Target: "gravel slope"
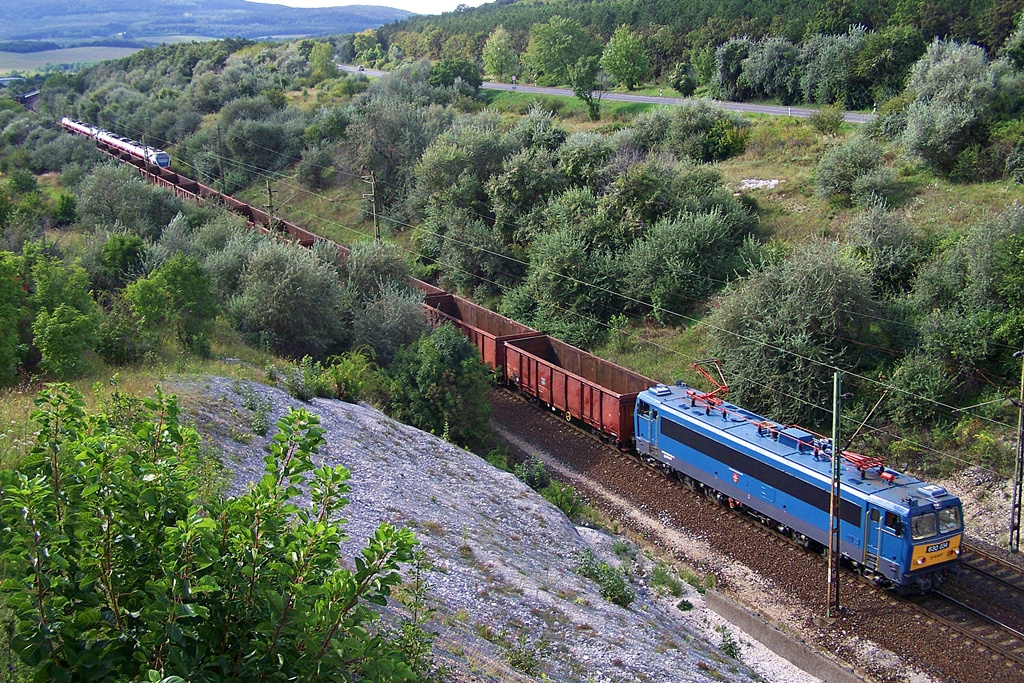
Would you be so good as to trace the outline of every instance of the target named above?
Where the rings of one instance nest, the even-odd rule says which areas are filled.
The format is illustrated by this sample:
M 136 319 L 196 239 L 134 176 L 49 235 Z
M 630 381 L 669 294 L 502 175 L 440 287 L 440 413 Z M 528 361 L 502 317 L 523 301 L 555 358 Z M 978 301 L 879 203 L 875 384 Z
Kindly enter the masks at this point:
M 613 565 L 622 562 L 612 551 L 613 539 L 603 532 L 575 527 L 562 513 L 511 475 L 496 470 L 476 456 L 408 426 L 394 422 L 372 407 L 319 399 L 303 405 L 280 390 L 252 383 L 252 390 L 272 403 L 271 422 L 291 407 L 305 407 L 320 416 L 328 440 L 319 457 L 329 464 L 343 464 L 353 472 L 350 505 L 343 510 L 351 540 L 341 550 L 350 558 L 382 520 L 415 528 L 424 554 L 429 605 L 434 608 L 435 654 L 451 668 L 451 681 L 520 681 L 545 679 L 553 681 L 767 681 L 809 683 L 816 680 L 774 656 L 733 627 L 703 609 L 701 595 L 686 585 L 693 611 L 684 612 L 674 607 L 680 600 L 660 597 L 645 585 L 653 564 L 637 552 L 637 561 L 629 564 L 637 599 L 626 610 L 601 598 L 597 585 L 575 573 L 577 554 L 587 548 Z M 234 475 L 228 493 L 238 493 L 262 474 L 265 437 L 252 436 L 238 382 L 220 377 L 176 386 L 186 411 L 195 421 L 206 442 L 221 450 L 224 464 Z M 731 658 L 719 650 L 723 637 L 736 641 L 739 658 Z

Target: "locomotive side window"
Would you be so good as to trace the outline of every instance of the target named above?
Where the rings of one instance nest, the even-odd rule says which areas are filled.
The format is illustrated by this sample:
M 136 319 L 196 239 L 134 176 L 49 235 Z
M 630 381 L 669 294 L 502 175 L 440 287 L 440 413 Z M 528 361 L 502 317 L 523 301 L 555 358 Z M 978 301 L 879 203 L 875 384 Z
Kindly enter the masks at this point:
M 638 401 L 637 406 L 637 412 L 639 416 L 645 417 L 649 417 L 651 412 L 649 404 L 643 401 Z
M 938 515 L 939 533 L 946 533 L 956 531 L 962 527 L 961 520 L 960 508 L 956 507 L 950 507 L 939 511 Z
M 904 527 L 903 522 L 899 516 L 892 512 L 885 512 L 885 526 L 897 536 L 903 536 Z
M 872 509 L 870 513 L 870 522 L 878 522 L 880 518 L 880 512 L 876 509 Z
M 922 540 L 937 534 L 936 517 L 935 513 L 927 513 L 915 516 L 911 519 L 912 535 L 912 540 Z

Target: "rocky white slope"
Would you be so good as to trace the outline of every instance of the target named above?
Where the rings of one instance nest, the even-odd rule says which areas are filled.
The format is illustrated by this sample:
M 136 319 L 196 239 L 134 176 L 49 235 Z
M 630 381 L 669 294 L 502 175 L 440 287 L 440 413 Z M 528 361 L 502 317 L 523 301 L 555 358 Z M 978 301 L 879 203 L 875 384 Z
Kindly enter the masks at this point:
M 429 605 L 434 608 L 435 654 L 450 667 L 452 681 L 656 681 L 761 680 L 802 683 L 816 680 L 785 663 L 703 608 L 701 596 L 689 586 L 686 598 L 696 608 L 684 612 L 675 607 L 679 600 L 660 597 L 646 587 L 644 577 L 652 565 L 637 552 L 639 564 L 632 568 L 636 599 L 627 610 L 603 600 L 595 583 L 576 574 L 577 555 L 587 547 L 609 563 L 618 564 L 609 535 L 574 526 L 560 511 L 511 475 L 495 469 L 482 459 L 423 432 L 395 422 L 371 407 L 320 399 L 305 405 L 274 388 L 252 383 L 253 391 L 272 403 L 271 423 L 290 407 L 304 406 L 320 416 L 328 444 L 319 455 L 330 464 L 343 464 L 352 471 L 351 503 L 343 510 L 350 539 L 342 554 L 350 558 L 382 520 L 414 528 L 422 545 Z M 228 492 L 237 493 L 262 475 L 265 438 L 252 436 L 237 382 L 218 377 L 176 388 L 205 439 L 223 451 L 224 463 L 235 475 Z M 735 659 L 721 649 L 723 637 L 735 642 Z

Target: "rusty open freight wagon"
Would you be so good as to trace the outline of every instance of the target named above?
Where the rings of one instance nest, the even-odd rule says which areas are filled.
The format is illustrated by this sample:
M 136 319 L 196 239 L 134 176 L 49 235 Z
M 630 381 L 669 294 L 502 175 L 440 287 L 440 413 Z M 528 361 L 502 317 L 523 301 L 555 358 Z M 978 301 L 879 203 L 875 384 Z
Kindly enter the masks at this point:
M 538 336 L 506 341 L 505 348 L 506 381 L 511 385 L 517 386 L 522 392 L 535 397 L 571 420 L 575 419 L 588 425 L 621 446 L 631 445 L 633 438 L 633 411 L 637 394 L 658 383 L 630 370 L 547 336 Z
M 539 336 L 539 332 L 458 296 L 446 293 L 426 295 L 425 305 L 438 322 L 449 321 L 465 333 L 479 350 L 481 359 L 492 369 L 504 370 L 505 364 L 505 346 L 508 341 L 533 336 Z

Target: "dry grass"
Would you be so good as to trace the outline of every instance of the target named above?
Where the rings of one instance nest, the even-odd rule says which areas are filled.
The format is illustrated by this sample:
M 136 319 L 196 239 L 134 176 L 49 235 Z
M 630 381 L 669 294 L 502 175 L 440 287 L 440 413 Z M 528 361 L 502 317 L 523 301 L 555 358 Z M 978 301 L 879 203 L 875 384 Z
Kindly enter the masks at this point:
M 280 368 L 289 364 L 265 352 L 246 346 L 225 320 L 221 319 L 217 322 L 212 342 L 212 355 L 209 360 L 180 354 L 168 339 L 156 360 L 140 367 L 111 367 L 95 357 L 85 376 L 69 383 L 82 394 L 89 409 L 95 409 L 101 398 L 109 393 L 111 387 L 116 384 L 119 390 L 133 396 L 152 396 L 155 387 L 177 378 L 211 375 L 233 377 L 241 379 L 263 381 L 265 365 L 272 362 Z M 31 445 L 35 427 L 30 418 L 34 400 L 45 384 L 45 380 L 35 380 L 20 386 L 0 391 L 0 468 L 16 467 Z

